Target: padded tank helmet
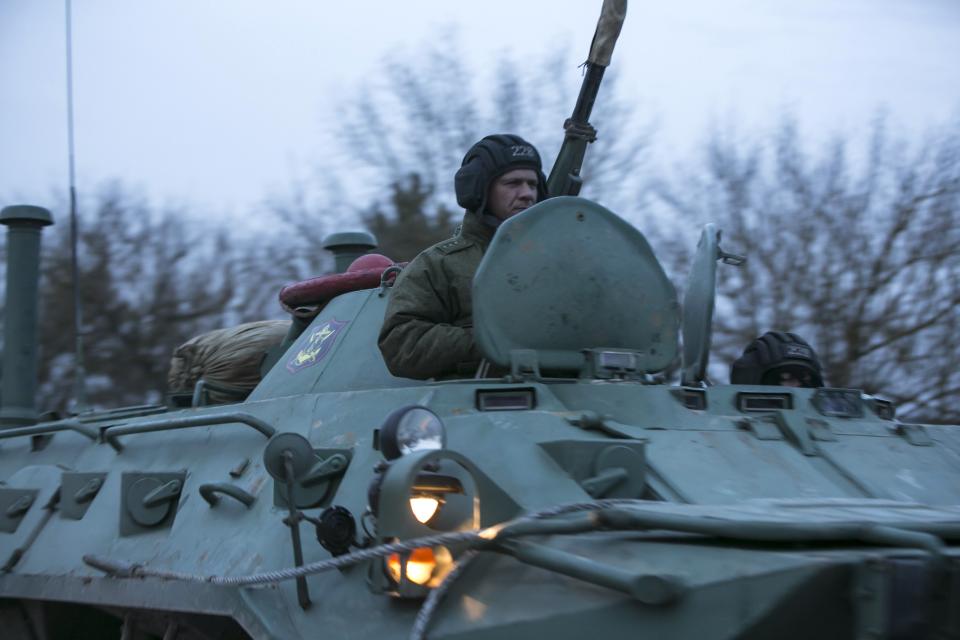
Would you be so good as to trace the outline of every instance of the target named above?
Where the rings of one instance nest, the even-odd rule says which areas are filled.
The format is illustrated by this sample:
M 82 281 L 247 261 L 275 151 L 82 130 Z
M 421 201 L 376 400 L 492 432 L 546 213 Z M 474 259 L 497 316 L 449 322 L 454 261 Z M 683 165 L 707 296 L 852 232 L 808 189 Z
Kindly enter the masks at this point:
M 750 343 L 739 358 L 732 363 L 730 384 L 777 385 L 781 384 L 783 374 L 790 374 L 804 387 L 823 387 L 823 382 L 821 365 L 814 349 L 803 339 L 794 333 L 770 331 Z
M 533 169 L 538 174 L 538 202 L 546 198 L 546 178 L 542 170 L 540 155 L 534 146 L 520 137 L 512 134 L 496 134 L 485 137 L 471 147 L 464 157 L 460 168 L 455 175 L 455 190 L 458 204 L 469 211 L 480 212 L 485 206 L 489 186 L 494 179 L 514 169 Z

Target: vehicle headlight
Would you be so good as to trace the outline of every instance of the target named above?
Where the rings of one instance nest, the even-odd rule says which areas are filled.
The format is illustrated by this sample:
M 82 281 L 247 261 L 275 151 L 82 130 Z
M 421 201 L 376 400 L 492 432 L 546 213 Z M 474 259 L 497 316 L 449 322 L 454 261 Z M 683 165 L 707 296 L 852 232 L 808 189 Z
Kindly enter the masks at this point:
M 436 496 L 424 495 L 412 495 L 409 501 L 411 509 L 416 519 L 422 524 L 426 524 L 433 518 L 440 506 L 442 498 Z
M 415 585 L 430 587 L 435 587 L 442 581 L 454 566 L 454 560 L 450 551 L 444 546 L 429 548 L 418 548 L 407 554 L 391 554 L 386 561 L 386 570 L 391 579 L 399 585 L 405 580 Z
M 387 460 L 394 460 L 415 451 L 443 449 L 446 445 L 446 433 L 444 425 L 438 416 L 424 406 L 412 405 L 395 410 L 387 417 L 380 429 L 380 449 Z
M 411 541 L 442 532 L 468 531 L 516 517 L 521 511 L 521 507 L 463 454 L 444 448 L 413 451 L 390 462 L 381 462 L 376 469 L 369 490 L 369 511 L 375 519 L 375 544 L 383 544 L 399 541 Z M 368 570 L 368 584 L 375 593 L 384 593 L 403 598 L 422 598 L 440 583 L 454 565 L 463 547 L 426 545 L 372 560 Z

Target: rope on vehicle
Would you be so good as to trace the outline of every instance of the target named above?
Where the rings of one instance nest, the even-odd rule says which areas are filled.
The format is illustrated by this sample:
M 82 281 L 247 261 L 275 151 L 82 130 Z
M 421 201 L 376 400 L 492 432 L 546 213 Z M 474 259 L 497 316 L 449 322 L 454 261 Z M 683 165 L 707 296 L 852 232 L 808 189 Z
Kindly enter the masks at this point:
M 417 548 L 463 544 L 473 547 L 485 546 L 495 537 L 508 537 L 510 528 L 521 523 L 570 513 L 595 510 L 641 502 L 627 499 L 614 499 L 564 505 L 522 516 L 489 528 L 438 534 L 385 544 L 301 566 L 243 576 L 206 576 L 188 573 L 152 569 L 141 564 L 122 562 L 91 554 L 83 555 L 83 562 L 114 577 L 125 578 L 145 578 L 150 577 L 173 580 L 208 583 L 226 586 L 246 586 L 270 584 L 342 568 L 395 553 L 410 552 Z
M 462 574 L 473 558 L 478 554 L 477 550 L 472 549 L 463 553 L 458 560 L 455 568 L 446 575 L 437 587 L 430 591 L 419 611 L 410 634 L 410 640 L 424 640 L 427 629 L 437 608 L 451 586 Z

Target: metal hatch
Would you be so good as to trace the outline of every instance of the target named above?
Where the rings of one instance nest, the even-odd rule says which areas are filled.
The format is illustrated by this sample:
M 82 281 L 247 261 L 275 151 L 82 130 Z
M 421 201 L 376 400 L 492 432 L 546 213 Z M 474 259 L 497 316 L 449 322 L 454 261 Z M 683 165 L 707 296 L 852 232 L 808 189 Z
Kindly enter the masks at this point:
M 747 259 L 742 256 L 725 253 L 720 246 L 721 234 L 714 223 L 708 223 L 703 228 L 691 269 L 688 275 L 684 296 L 682 328 L 682 386 L 698 386 L 706 381 L 707 370 L 712 340 L 712 324 L 715 305 L 717 264 L 721 259 L 724 263 L 734 266 L 741 266 Z
M 720 256 L 719 247 L 719 233 L 714 224 L 710 223 L 703 228 L 692 267 L 688 275 L 684 296 L 682 328 L 682 385 L 687 386 L 695 386 L 705 380 L 712 339 L 712 324 L 715 302 L 717 260 Z
M 485 356 L 502 367 L 511 364 L 511 354 L 535 352 L 538 365 L 545 370 L 579 370 L 584 363 L 584 350 L 619 349 L 637 353 L 637 369 L 648 372 L 664 370 L 676 356 L 679 317 L 676 293 L 645 238 L 638 230 L 599 204 L 579 197 L 556 197 L 540 203 L 502 223 L 478 269 L 473 284 L 474 337 Z

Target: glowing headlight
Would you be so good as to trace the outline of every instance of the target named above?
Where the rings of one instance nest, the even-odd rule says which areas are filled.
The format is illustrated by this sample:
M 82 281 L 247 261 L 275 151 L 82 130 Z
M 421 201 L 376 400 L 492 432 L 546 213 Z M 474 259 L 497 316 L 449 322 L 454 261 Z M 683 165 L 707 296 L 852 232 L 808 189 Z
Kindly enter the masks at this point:
M 399 584 L 405 579 L 413 584 L 434 587 L 439 584 L 454 566 L 452 555 L 447 548 L 441 546 L 433 548 L 416 548 L 409 555 L 391 554 L 388 558 L 386 564 L 387 573 L 393 581 Z
M 427 495 L 417 495 L 411 497 L 409 501 L 411 509 L 416 519 L 422 524 L 428 523 L 436 513 L 441 503 L 440 499 L 436 497 Z
M 441 449 L 446 446 L 446 435 L 444 426 L 438 416 L 424 407 L 415 405 L 400 408 L 389 415 L 380 430 L 380 448 L 386 460 L 393 460 L 414 451 Z
M 442 430 L 431 431 L 439 422 L 432 419 L 419 423 L 425 429 L 414 433 L 431 435 L 414 439 L 414 447 L 429 442 L 427 448 L 402 454 L 399 444 L 389 451 L 386 438 L 375 437 L 375 446 L 381 453 L 399 456 L 389 461 L 381 460 L 375 469 L 368 492 L 368 510 L 376 545 L 402 541 L 415 541 L 436 532 L 466 531 L 480 527 L 482 510 L 481 485 L 478 479 L 485 477 L 465 456 L 449 449 L 435 447 L 443 443 Z M 422 598 L 445 577 L 454 564 L 454 556 L 462 551 L 462 547 L 447 548 L 422 544 L 419 540 L 402 551 L 371 560 L 368 566 L 368 584 L 373 592 L 400 598 Z M 387 435 L 394 440 L 401 415 L 390 415 Z

